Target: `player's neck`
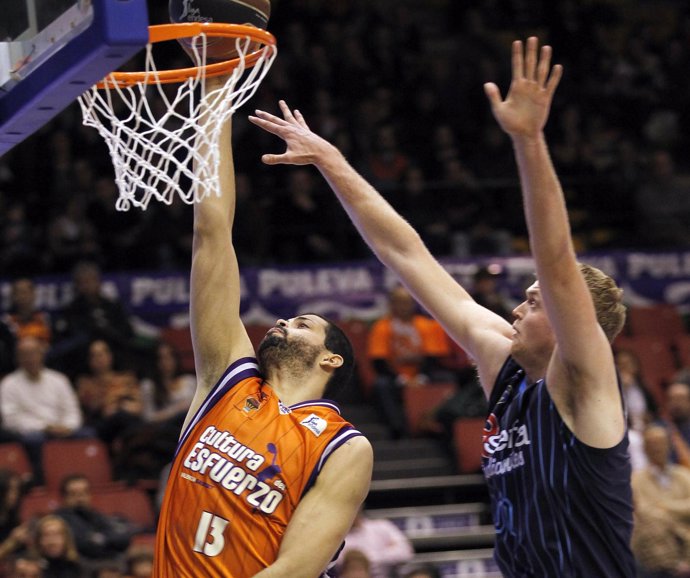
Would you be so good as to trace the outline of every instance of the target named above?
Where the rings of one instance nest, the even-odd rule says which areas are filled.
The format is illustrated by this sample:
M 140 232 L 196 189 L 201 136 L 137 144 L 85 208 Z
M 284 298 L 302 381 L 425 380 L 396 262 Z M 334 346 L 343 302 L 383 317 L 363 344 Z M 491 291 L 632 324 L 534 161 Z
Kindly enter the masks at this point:
M 284 405 L 288 406 L 308 400 L 319 399 L 323 396 L 324 388 L 323 378 L 313 372 L 308 372 L 296 373 L 285 371 L 275 370 L 265 377 L 265 381 L 274 391 Z

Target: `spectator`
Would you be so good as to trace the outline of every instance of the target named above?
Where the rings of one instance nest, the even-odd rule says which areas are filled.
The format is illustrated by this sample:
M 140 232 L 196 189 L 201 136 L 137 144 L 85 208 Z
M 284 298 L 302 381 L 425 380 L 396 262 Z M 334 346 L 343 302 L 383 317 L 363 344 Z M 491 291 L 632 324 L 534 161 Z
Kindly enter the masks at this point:
M 95 429 L 102 440 L 112 447 L 116 439 L 129 429 L 141 424 L 142 402 L 139 382 L 133 371 L 116 371 L 114 363 L 114 356 L 109 344 L 100 338 L 90 343 L 88 350 L 88 373 L 80 375 L 77 379 L 76 390 L 87 424 Z
M 51 358 L 62 365 L 75 367 L 84 356 L 89 344 L 94 340 L 99 339 L 107 340 L 120 354 L 129 351 L 133 330 L 126 309 L 119 300 L 106 296 L 103 290 L 100 268 L 94 262 L 80 262 L 73 270 L 74 297 L 58 317 L 56 324 L 56 339 L 60 339 L 51 352 Z
M 126 578 L 123 566 L 125 565 L 114 561 L 107 561 L 109 562 L 104 562 L 96 566 L 92 571 L 91 578 Z
M 409 164 L 409 160 L 400 148 L 395 128 L 390 124 L 385 124 L 377 128 L 373 141 L 373 151 L 367 161 L 367 168 L 366 172 L 371 180 L 372 184 L 384 192 L 389 191 L 401 183 Z
M 18 474 L 10 470 L 4 468 L 0 468 L 0 541 L 4 541 L 20 523 L 19 514 L 19 507 L 23 489 L 22 480 Z
M 489 267 L 483 266 L 478 269 L 473 277 L 473 285 L 471 293 L 472 298 L 480 305 L 492 311 L 507 320 L 512 321 L 513 317 L 512 312 L 514 308 L 508 300 L 498 289 L 498 275 L 492 271 Z
M 371 571 L 371 563 L 365 554 L 358 550 L 348 550 L 342 557 L 342 561 L 338 573 L 338 578 L 373 578 Z
M 687 444 L 690 444 L 690 385 L 682 382 L 676 382 L 669 385 L 666 391 L 666 411 L 670 421 L 675 427 Z
M 376 374 L 373 387 L 377 401 L 394 438 L 406 435 L 406 421 L 402 401 L 402 388 L 422 386 L 430 380 L 440 377 L 442 371 L 440 359 L 450 354 L 449 343 L 443 330 L 437 322 L 428 317 L 417 313 L 415 301 L 404 287 L 398 285 L 389 292 L 389 314 L 372 325 L 369 335 L 367 353 Z
M 632 547 L 638 562 L 650 577 L 657 578 L 690 577 L 690 472 L 685 468 L 670 463 L 670 442 L 668 432 L 662 426 L 654 425 L 648 427 L 644 433 L 644 447 L 649 463 L 648 468 L 633 473 L 632 484 L 635 509 L 635 523 L 632 541 Z
M 488 405 L 474 368 L 468 368 L 467 370 L 459 373 L 455 392 L 435 407 L 423 417 L 422 429 L 430 433 L 439 434 L 447 450 L 453 450 L 454 426 L 456 420 L 463 418 L 486 417 L 488 410 Z
M 345 545 L 340 554 L 337 565 L 341 569 L 347 560 L 347 555 L 354 551 L 365 557 L 370 562 L 370 571 L 372 578 L 386 578 L 396 566 L 412 559 L 414 551 L 409 539 L 390 520 L 369 518 L 361 508 L 351 528 L 345 539 Z
M 194 375 L 182 373 L 180 368 L 181 362 L 179 354 L 171 344 L 163 342 L 158 345 L 155 371 L 152 379 L 146 379 L 141 382 L 141 390 L 143 406 L 143 418 L 149 422 L 160 422 L 175 418 L 183 420 L 195 392 L 196 384 L 196 379 Z
M 631 428 L 641 432 L 657 415 L 657 405 L 647 385 L 641 375 L 639 359 L 633 351 L 626 349 L 618 349 L 615 354 L 615 361 L 623 392 L 624 401 L 628 412 L 628 420 Z
M 41 446 L 46 439 L 57 438 L 80 437 L 91 435 L 91 431 L 82 428 L 82 417 L 78 400 L 67 376 L 44 366 L 46 344 L 33 337 L 25 337 L 19 341 L 17 348 L 17 359 L 18 369 L 5 377 L 0 383 L 0 411 L 4 427 L 18 436 L 25 445 L 34 469 L 35 480 L 38 484 L 42 481 L 41 461 Z
M 18 555 L 12 560 L 8 578 L 44 578 L 44 574 L 43 569 L 44 565 L 44 561 L 40 556 L 26 552 Z
M 146 549 L 142 550 L 137 550 L 130 553 L 127 558 L 127 578 L 151 578 L 153 570 L 153 552 Z
M 34 531 L 34 552 L 45 559 L 44 578 L 79 578 L 82 573 L 82 564 L 70 529 L 66 522 L 58 516 L 48 515 L 39 520 Z
M 129 545 L 132 534 L 132 526 L 126 521 L 105 514 L 93 508 L 91 486 L 87 477 L 81 474 L 74 474 L 64 478 L 61 482 L 60 489 L 62 504 L 55 514 L 66 521 L 70 528 L 78 552 L 84 559 L 89 561 L 114 559 L 123 554 Z
M 19 475 L 7 469 L 0 469 L 0 560 L 4 560 L 8 555 L 26 547 L 30 535 L 28 524 L 21 524 L 19 516 L 19 510 L 23 488 L 23 484 Z
M 156 367 L 154 377 L 141 381 L 141 394 L 143 405 L 143 423 L 131 422 L 133 426 L 126 430 L 119 439 L 120 449 L 114 465 L 117 478 L 132 481 L 138 479 L 158 479 L 161 471 L 175 453 L 181 428 L 195 392 L 196 384 L 196 376 L 180 372 L 180 355 L 170 344 L 163 342 L 158 345 Z
M 4 207 L 3 214 L 0 218 L 0 268 L 5 274 L 26 275 L 31 269 L 29 265 L 37 262 L 37 245 L 38 233 L 37 228 L 31 221 L 27 215 L 27 207 L 20 202 Z
M 71 196 L 52 221 L 47 231 L 49 244 L 49 251 L 45 254 L 44 259 L 47 269 L 53 271 L 63 271 L 72 269 L 78 261 L 87 258 L 96 259 L 100 257 L 101 250 L 97 240 L 97 233 L 93 225 L 87 217 L 85 200 L 78 196 Z
M 111 175 L 102 174 L 96 179 L 92 193 L 89 197 L 90 201 L 86 208 L 86 216 L 93 226 L 97 234 L 96 244 L 103 249 L 103 253 L 105 260 L 104 265 L 110 270 L 119 270 L 132 268 L 139 264 L 143 252 L 141 243 L 144 220 L 144 216 L 141 212 L 135 211 L 122 212 L 117 210 L 116 203 L 118 196 L 117 185 Z
M 289 172 L 287 198 L 282 198 L 274 204 L 271 216 L 272 227 L 275 233 L 275 260 L 284 263 L 319 261 L 332 261 L 341 259 L 345 244 L 341 242 L 343 230 L 336 225 L 337 221 L 336 212 L 338 208 L 328 197 L 319 193 L 316 187 L 316 181 L 309 170 L 301 167 Z
M 27 277 L 22 277 L 17 279 L 12 283 L 10 312 L 4 316 L 4 320 L 11 329 L 17 340 L 27 337 L 33 337 L 49 344 L 52 338 L 51 323 L 49 315 L 45 312 L 38 310 L 36 306 L 36 292 L 33 280 Z
M 690 185 L 690 175 L 681 174 L 677 171 L 674 159 L 669 151 L 661 150 L 653 153 L 651 163 L 652 173 L 648 182 L 639 187 L 636 197 L 636 203 L 638 214 L 638 231 L 647 246 L 662 248 L 686 247 L 690 241 L 690 235 L 687 229 L 687 223 L 690 216 L 690 200 L 687 192 Z

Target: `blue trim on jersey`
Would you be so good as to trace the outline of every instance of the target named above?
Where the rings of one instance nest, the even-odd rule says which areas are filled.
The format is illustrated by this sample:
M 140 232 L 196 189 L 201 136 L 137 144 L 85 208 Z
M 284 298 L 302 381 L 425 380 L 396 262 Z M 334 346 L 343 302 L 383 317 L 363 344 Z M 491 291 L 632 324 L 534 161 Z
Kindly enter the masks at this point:
M 294 410 L 299 409 L 310 406 L 314 406 L 327 407 L 333 410 L 339 415 L 341 415 L 341 411 L 335 402 L 327 399 L 319 399 L 315 400 L 310 400 L 299 402 L 289 406 L 289 409 Z
M 253 377 L 261 377 L 256 359 L 252 357 L 245 357 L 233 362 L 226 370 L 216 384 L 211 390 L 180 437 L 175 454 L 175 457 L 193 429 L 201 419 L 205 415 L 223 398 L 223 396 L 242 380 Z
M 323 467 L 330 456 L 340 447 L 345 443 L 354 437 L 363 436 L 363 434 L 350 425 L 346 425 L 338 431 L 338 432 L 324 449 L 320 458 L 310 475 L 300 499 L 301 500 L 311 488 L 314 484 Z

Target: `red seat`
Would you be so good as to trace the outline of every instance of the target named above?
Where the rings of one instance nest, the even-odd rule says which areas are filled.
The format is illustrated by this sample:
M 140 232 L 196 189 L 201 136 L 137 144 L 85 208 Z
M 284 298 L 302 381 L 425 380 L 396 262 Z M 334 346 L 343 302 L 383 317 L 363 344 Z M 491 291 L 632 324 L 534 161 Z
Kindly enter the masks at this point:
M 374 372 L 367 354 L 368 345 L 369 325 L 366 321 L 352 319 L 339 322 L 338 326 L 344 331 L 351 343 L 355 360 L 357 373 L 362 393 L 365 397 L 369 397 L 374 379 Z
M 181 371 L 185 373 L 195 373 L 194 355 L 190 330 L 189 327 L 180 328 L 166 327 L 161 330 L 160 336 L 161 340 L 171 345 L 178 353 L 180 357 Z
M 130 542 L 129 549 L 130 551 L 142 549 L 145 550 L 152 550 L 155 546 L 155 541 L 156 537 L 155 533 L 144 533 L 133 536 Z
M 620 350 L 625 349 L 629 350 L 638 358 L 640 365 L 640 371 L 643 379 L 649 387 L 657 402 L 662 407 L 664 402 L 663 389 L 672 379 L 678 368 L 674 354 L 672 344 L 669 340 L 645 336 L 639 337 L 619 336 L 614 342 L 614 350 Z
M 20 518 L 22 522 L 41 517 L 55 511 L 60 505 L 60 499 L 58 493 L 54 491 L 50 492 L 40 488 L 36 488 L 23 497 L 20 507 Z
M 247 325 L 246 328 L 247 333 L 254 347 L 255 352 L 257 350 L 259 345 L 272 325 Z
M 632 336 L 645 336 L 669 339 L 685 333 L 685 327 L 681 315 L 676 306 L 669 304 L 656 304 L 656 305 L 640 307 L 640 306 L 629 308 L 627 314 L 627 323 L 629 331 Z
M 456 458 L 456 465 L 459 473 L 478 473 L 481 469 L 481 456 L 483 448 L 483 434 L 486 421 L 485 418 L 461 418 L 454 421 L 453 432 L 454 446 Z
M 409 432 L 413 435 L 418 435 L 423 433 L 422 423 L 424 418 L 429 415 L 432 411 L 455 392 L 456 387 L 453 382 L 433 382 L 422 386 L 416 387 L 412 386 L 403 388 L 403 401 Z
M 44 443 L 42 461 L 46 489 L 57 491 L 63 478 L 73 474 L 81 474 L 87 477 L 91 483 L 92 488 L 112 482 L 112 469 L 107 447 L 102 441 L 94 438 L 66 440 L 49 440 Z
M 0 443 L 0 468 L 4 468 L 12 471 L 24 478 L 30 478 L 33 474 L 32 467 L 25 449 L 21 443 L 15 442 Z
M 684 335 L 679 335 L 674 338 L 674 345 L 676 349 L 679 361 L 682 368 L 690 369 L 690 335 L 686 334 L 682 334 Z
M 473 363 L 466 351 L 450 338 L 448 338 L 450 349 L 450 355 L 443 359 L 442 360 L 442 365 L 448 369 L 456 371 L 469 368 L 473 366 Z
M 122 517 L 144 529 L 154 529 L 156 522 L 156 516 L 150 498 L 144 490 L 136 487 L 126 487 L 124 488 L 94 488 L 92 492 L 92 504 L 95 509 L 109 515 L 117 515 Z

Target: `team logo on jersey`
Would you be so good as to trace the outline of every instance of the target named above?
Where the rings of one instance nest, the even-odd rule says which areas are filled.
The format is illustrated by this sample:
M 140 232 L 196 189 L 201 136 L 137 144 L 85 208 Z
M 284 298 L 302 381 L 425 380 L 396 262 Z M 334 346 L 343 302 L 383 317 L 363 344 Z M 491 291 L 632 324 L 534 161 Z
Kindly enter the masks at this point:
M 260 406 L 260 402 L 257 398 L 250 396 L 245 400 L 245 404 L 243 410 L 247 413 L 258 410 Z
M 516 419 L 509 428 L 501 429 L 495 414 L 491 414 L 487 420 L 484 430 L 482 457 L 488 460 L 483 464 L 484 475 L 487 480 L 493 476 L 506 474 L 525 465 L 526 459 L 522 448 L 531 444 L 527 427 Z
M 317 437 L 321 435 L 325 430 L 328 424 L 327 421 L 314 414 L 311 414 L 306 418 L 299 423 L 304 426 L 310 430 Z
M 267 443 L 267 451 L 273 455 L 272 462 L 271 464 L 259 472 L 258 471 L 257 478 L 258 480 L 264 482 L 276 476 L 282 472 L 282 470 L 280 466 L 276 464 L 278 456 L 278 451 L 274 443 Z

